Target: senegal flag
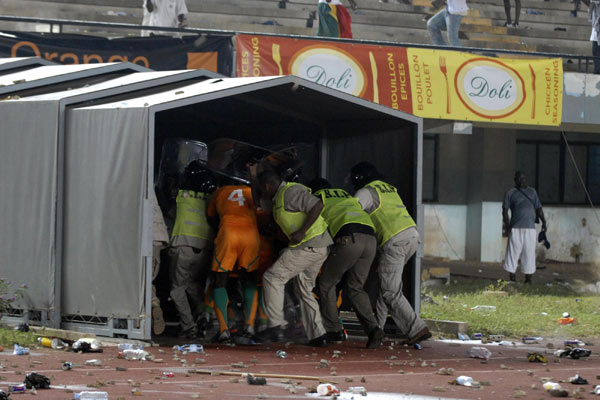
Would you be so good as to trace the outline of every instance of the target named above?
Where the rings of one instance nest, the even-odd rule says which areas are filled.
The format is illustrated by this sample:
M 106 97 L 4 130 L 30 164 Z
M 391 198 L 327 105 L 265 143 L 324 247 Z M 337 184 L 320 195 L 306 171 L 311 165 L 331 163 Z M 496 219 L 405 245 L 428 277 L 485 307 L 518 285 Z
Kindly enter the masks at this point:
M 329 37 L 352 38 L 351 24 L 352 20 L 348 10 L 337 0 L 330 0 L 330 2 L 319 2 L 318 6 L 319 26 L 317 35 L 320 36 Z

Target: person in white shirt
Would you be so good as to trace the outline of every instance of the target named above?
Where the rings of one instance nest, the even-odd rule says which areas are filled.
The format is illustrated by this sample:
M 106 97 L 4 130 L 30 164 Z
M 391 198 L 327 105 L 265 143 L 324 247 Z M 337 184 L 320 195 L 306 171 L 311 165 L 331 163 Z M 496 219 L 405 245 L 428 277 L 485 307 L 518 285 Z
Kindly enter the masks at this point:
M 582 0 L 589 8 L 588 13 L 590 21 L 592 25 L 592 30 L 590 38 L 590 41 L 592 41 L 592 54 L 594 58 L 594 74 L 600 74 L 600 0 Z
M 143 0 L 143 18 L 142 25 L 149 26 L 153 26 L 181 28 L 185 27 L 186 17 L 188 11 L 185 0 Z M 142 30 L 142 36 L 159 35 L 164 35 L 178 37 L 182 37 L 179 32 L 156 31 Z
M 435 45 L 446 46 L 447 44 L 442 35 L 441 31 L 445 28 L 447 31 L 448 40 L 451 46 L 460 47 L 461 45 L 458 34 L 461 21 L 463 16 L 467 15 L 468 7 L 465 0 L 448 0 L 446 7 L 441 10 L 428 20 L 427 24 L 427 28 L 432 41 Z

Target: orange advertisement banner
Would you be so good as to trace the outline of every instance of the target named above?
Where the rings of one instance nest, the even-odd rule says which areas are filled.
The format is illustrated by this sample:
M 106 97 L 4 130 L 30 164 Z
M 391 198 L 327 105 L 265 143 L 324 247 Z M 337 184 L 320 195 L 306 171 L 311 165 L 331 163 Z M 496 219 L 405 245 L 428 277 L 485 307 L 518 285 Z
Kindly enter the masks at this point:
M 236 35 L 236 77 L 285 75 L 292 74 L 316 83 L 348 93 L 408 113 L 412 113 L 412 100 L 410 94 L 410 81 L 406 48 L 330 42 L 259 35 Z

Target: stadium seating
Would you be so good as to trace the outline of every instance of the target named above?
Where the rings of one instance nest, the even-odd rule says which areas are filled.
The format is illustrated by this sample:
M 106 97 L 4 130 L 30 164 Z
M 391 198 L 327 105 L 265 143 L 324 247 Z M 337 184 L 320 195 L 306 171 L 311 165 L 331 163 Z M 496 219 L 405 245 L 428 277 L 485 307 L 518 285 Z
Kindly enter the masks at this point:
M 567 0 L 523 0 L 520 22 L 520 28 L 507 28 L 503 26 L 505 18 L 502 0 L 474 0 L 468 2 L 471 9 L 468 16 L 463 19 L 460 35 L 464 46 L 497 49 L 508 49 L 569 54 L 590 55 L 591 47 L 589 40 L 590 28 L 585 5 L 577 17 L 569 15 L 574 5 Z M 318 24 L 315 16 L 317 5 L 315 0 L 187 0 L 189 11 L 188 19 L 190 27 L 256 32 L 307 35 L 315 35 Z M 426 28 L 426 18 L 434 13 L 429 0 L 412 0 L 412 4 L 407 4 L 410 0 L 390 0 L 386 3 L 378 0 L 358 0 L 359 9 L 352 13 L 354 35 L 356 39 L 426 44 L 431 43 Z M 23 16 L 126 23 L 140 23 L 142 17 L 141 0 L 3 0 L 2 14 Z M 65 32 L 115 36 L 136 35 L 136 31 L 105 28 L 67 27 Z M 30 25 L 19 25 L 19 29 L 41 29 L 41 25 L 36 26 Z M 11 25 L 3 22 L 0 26 L 4 29 L 11 29 Z

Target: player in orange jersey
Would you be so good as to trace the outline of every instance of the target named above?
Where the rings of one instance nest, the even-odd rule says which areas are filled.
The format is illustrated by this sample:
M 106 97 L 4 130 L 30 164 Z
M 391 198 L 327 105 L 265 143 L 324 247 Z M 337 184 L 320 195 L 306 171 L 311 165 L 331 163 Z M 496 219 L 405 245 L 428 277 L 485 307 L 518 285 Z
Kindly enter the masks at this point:
M 229 301 L 226 285 L 229 274 L 234 271 L 239 272 L 244 284 L 244 299 L 254 299 L 257 289 L 255 280 L 249 278 L 249 273 L 257 269 L 260 242 L 256 219 L 255 208 L 250 187 L 241 185 L 226 185 L 216 190 L 211 197 L 207 212 L 209 223 L 214 226 L 218 226 L 218 232 L 215 242 L 215 249 L 212 266 L 212 270 L 215 274 L 213 286 L 213 297 L 215 305 L 215 311 L 219 324 L 219 332 L 215 338 L 216 342 L 226 342 L 232 340 L 228 325 L 227 308 Z M 242 335 L 253 335 L 253 330 L 246 326 L 246 331 Z

